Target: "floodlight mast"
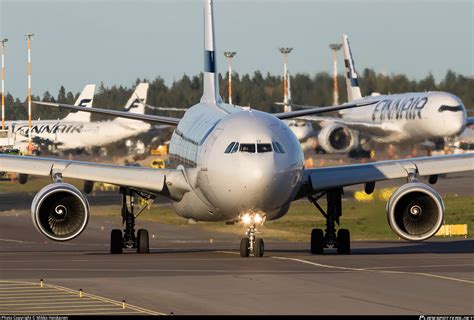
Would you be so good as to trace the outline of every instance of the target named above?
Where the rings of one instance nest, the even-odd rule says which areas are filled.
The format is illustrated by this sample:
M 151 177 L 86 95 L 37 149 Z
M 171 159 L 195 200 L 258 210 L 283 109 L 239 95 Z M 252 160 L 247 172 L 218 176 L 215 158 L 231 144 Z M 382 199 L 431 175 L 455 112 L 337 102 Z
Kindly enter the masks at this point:
M 228 67 L 228 84 L 229 104 L 233 104 L 232 101 L 232 60 L 233 58 L 236 54 L 236 52 L 229 51 L 225 51 L 224 54 L 224 55 L 227 59 Z
M 28 153 L 31 154 L 32 148 L 32 135 L 31 137 L 32 125 L 31 102 L 31 41 L 34 35 L 33 33 L 30 33 L 26 34 L 28 46 L 28 129 L 29 127 L 28 134 L 29 141 L 28 148 Z
M 339 104 L 338 99 L 338 92 L 337 71 L 337 51 L 338 51 L 342 48 L 342 44 L 330 44 L 329 46 L 332 51 L 333 61 L 333 102 L 334 106 Z
M 5 128 L 5 91 L 4 82 L 5 74 L 4 57 L 4 53 L 6 45 L 6 42 L 8 42 L 8 39 L 4 38 L 6 39 L 4 39 L 0 41 L 1 45 L 0 44 L 2 51 L 2 56 L 1 58 L 2 68 L 1 72 L 2 76 L 2 91 L 1 95 L 2 95 L 1 99 L 2 107 L 2 130 L 6 129 Z
M 287 57 L 290 52 L 294 49 L 292 48 L 286 47 L 282 47 L 280 48 L 279 49 L 280 53 L 282 53 L 284 57 L 284 71 L 283 82 L 284 96 L 285 112 L 290 110 L 285 110 L 288 109 L 288 105 L 287 86 L 287 77 L 288 73 L 287 66 Z

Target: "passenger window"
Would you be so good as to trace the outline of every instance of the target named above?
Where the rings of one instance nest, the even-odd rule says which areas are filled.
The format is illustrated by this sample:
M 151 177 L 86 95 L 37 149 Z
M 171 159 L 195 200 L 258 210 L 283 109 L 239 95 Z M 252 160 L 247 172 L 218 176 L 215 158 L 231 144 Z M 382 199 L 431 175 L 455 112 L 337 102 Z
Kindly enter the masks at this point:
M 226 154 L 231 152 L 232 149 L 235 143 L 236 142 L 231 142 L 228 146 L 225 151 Z
M 255 153 L 255 144 L 240 144 L 240 151 L 242 152 Z
M 239 147 L 239 143 L 237 142 L 236 142 L 233 147 L 231 153 L 234 153 L 238 151 Z
M 271 152 L 272 150 L 271 144 L 257 144 L 257 152 L 260 153 Z

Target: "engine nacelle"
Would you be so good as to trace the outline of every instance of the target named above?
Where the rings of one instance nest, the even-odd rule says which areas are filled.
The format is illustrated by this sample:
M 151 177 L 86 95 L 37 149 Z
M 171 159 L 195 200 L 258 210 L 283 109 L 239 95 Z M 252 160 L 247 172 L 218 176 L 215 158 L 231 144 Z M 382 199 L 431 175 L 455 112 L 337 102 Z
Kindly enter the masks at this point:
M 386 207 L 388 223 L 394 232 L 402 238 L 412 241 L 420 241 L 425 240 L 433 236 L 439 229 L 443 223 L 445 207 L 442 199 L 438 192 L 425 184 L 416 182 L 412 182 L 404 185 L 399 188 L 393 193 L 388 202 Z
M 340 124 L 332 124 L 326 126 L 322 128 L 318 135 L 318 140 L 320 145 L 326 152 L 331 153 L 344 153 L 348 152 L 358 144 L 358 138 L 356 134 L 351 130 L 345 126 Z
M 68 241 L 78 236 L 86 227 L 90 213 L 89 204 L 85 196 L 75 187 L 66 183 L 54 183 L 46 186 L 37 193 L 33 200 L 31 208 L 33 223 L 38 230 L 47 237 L 56 241 Z

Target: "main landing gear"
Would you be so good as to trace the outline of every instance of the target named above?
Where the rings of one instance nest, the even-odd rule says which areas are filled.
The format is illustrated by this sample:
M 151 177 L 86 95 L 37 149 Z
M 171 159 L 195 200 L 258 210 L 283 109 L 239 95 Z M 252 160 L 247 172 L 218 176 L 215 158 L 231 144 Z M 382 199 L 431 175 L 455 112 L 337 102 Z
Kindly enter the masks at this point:
M 350 233 L 348 229 L 339 229 L 336 234 L 335 224 L 339 225 L 339 219 L 342 215 L 342 207 L 341 196 L 343 192 L 342 188 L 337 189 L 333 189 L 323 193 L 309 196 L 309 199 L 316 207 L 326 219 L 326 228 L 323 233 L 323 229 L 313 229 L 311 235 L 311 253 L 316 254 L 323 254 L 325 248 L 337 248 L 337 253 L 342 254 L 350 254 Z M 327 209 L 326 211 L 316 202 L 326 194 L 327 199 Z
M 264 243 L 263 239 L 256 237 L 257 233 L 257 225 L 262 225 L 265 219 L 258 213 L 253 215 L 245 214 L 242 218 L 242 222 L 248 226 L 246 233 L 246 237 L 241 239 L 240 248 L 240 253 L 241 257 L 249 257 L 250 254 L 252 254 L 256 257 L 263 257 L 264 253 Z
M 122 236 L 122 230 L 118 229 L 113 229 L 111 232 L 111 243 L 110 252 L 113 254 L 119 254 L 123 252 L 123 248 L 136 248 L 137 253 L 149 253 L 149 242 L 148 231 L 144 229 L 139 229 L 135 235 L 135 219 L 147 206 L 147 204 L 140 208 L 137 214 L 134 213 L 135 201 L 135 196 L 138 195 L 149 200 L 153 201 L 153 198 L 145 196 L 136 191 L 125 188 L 120 188 L 120 192 L 122 195 L 122 222 L 124 227 Z

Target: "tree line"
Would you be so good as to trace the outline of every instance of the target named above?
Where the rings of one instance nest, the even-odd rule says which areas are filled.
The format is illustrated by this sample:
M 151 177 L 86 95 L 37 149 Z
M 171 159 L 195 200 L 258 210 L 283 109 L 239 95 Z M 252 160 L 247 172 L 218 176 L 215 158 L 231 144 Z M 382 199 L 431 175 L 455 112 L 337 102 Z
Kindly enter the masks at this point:
M 158 77 L 151 81 L 144 79 L 137 79 L 131 87 L 119 86 L 106 87 L 102 82 L 97 88 L 94 99 L 94 106 L 118 110 L 122 109 L 138 83 L 147 81 L 150 85 L 148 95 L 147 104 L 161 107 L 186 108 L 198 103 L 202 94 L 202 73 L 191 77 L 185 74 L 178 80 L 167 86 L 162 78 Z M 443 91 L 451 93 L 459 97 L 468 109 L 474 109 L 474 77 L 461 75 L 449 70 L 441 81 L 436 82 L 431 73 L 421 80 L 410 80 L 406 75 L 400 74 L 385 75 L 375 72 L 371 69 L 365 69 L 359 77 L 359 81 L 363 95 L 369 95 L 374 92 L 383 94 L 408 92 Z M 232 77 L 233 103 L 269 112 L 281 112 L 283 108 L 274 103 L 283 101 L 283 80 L 281 76 L 272 75 L 268 73 L 264 76 L 261 72 L 257 71 L 251 75 L 234 73 Z M 296 104 L 327 106 L 333 104 L 333 77 L 324 71 L 313 76 L 302 73 L 291 75 L 291 81 L 292 101 Z M 7 120 L 27 120 L 27 100 L 13 97 L 10 93 L 5 96 L 6 107 L 5 114 Z M 56 96 L 47 90 L 42 96 L 33 96 L 32 100 L 73 104 L 80 94 L 68 91 L 62 85 Z M 49 107 L 32 105 L 32 111 L 33 119 L 55 119 L 64 117 L 68 112 Z M 347 93 L 344 75 L 338 75 L 339 103 L 347 101 Z M 228 101 L 228 76 L 220 74 L 219 79 L 220 92 L 223 99 Z M 146 113 L 155 114 L 178 116 L 176 113 L 147 109 Z M 92 114 L 92 121 L 107 119 L 103 116 Z

